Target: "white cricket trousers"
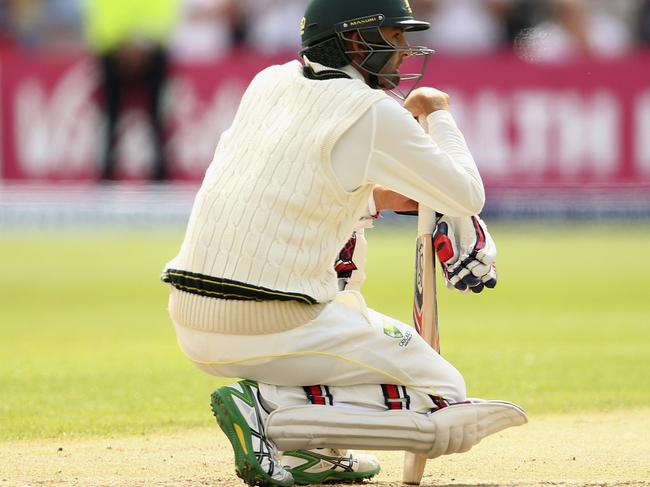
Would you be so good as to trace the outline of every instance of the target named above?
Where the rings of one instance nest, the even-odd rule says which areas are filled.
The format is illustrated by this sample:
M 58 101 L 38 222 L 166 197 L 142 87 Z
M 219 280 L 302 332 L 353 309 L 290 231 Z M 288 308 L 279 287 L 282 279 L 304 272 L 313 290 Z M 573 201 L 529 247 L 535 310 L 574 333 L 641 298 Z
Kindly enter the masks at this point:
M 379 410 L 387 409 L 380 384 L 392 384 L 406 387 L 410 400 L 410 410 L 424 412 L 432 407 L 432 400 L 429 395 L 440 396 L 451 402 L 466 400 L 466 391 L 463 377 L 455 368 L 437 353 L 409 326 L 368 308 L 359 291 L 341 291 L 334 300 L 326 306 L 320 315 L 309 323 L 287 331 L 262 335 L 226 335 L 190 329 L 179 323 L 174 323 L 181 348 L 194 364 L 204 371 L 215 376 L 251 379 L 260 383 L 260 389 L 264 398 L 278 405 L 304 404 L 306 397 L 302 387 L 312 385 L 325 385 L 329 387 L 335 403 Z

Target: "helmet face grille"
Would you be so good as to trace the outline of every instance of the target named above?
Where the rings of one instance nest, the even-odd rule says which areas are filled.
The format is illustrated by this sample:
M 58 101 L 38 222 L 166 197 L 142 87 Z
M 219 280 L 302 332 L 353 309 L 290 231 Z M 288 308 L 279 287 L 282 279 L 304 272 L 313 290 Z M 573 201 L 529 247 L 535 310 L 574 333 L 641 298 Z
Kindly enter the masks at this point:
M 344 32 L 339 34 L 341 44 L 345 45 L 346 40 L 360 48 L 345 50 L 345 53 L 351 64 L 368 75 L 370 87 L 390 90 L 396 96 L 401 99 L 405 99 L 412 90 L 416 88 L 425 73 L 429 57 L 435 51 L 423 46 L 396 45 L 387 40 L 379 28 L 358 29 L 359 39 L 352 39 Z M 418 73 L 384 72 L 385 67 L 397 53 L 404 53 L 411 57 L 418 57 L 423 60 Z M 403 81 L 411 81 L 411 87 L 406 91 L 398 87 Z M 365 55 L 361 61 L 356 61 L 354 54 Z

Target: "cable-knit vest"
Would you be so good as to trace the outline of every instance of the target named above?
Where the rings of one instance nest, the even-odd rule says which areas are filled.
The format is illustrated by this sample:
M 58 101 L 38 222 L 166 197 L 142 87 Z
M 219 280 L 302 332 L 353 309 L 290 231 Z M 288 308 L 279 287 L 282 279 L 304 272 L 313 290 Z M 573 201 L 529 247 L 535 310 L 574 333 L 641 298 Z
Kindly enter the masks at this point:
M 337 281 L 333 266 L 336 256 L 351 234 L 357 222 L 365 213 L 372 186 L 368 184 L 348 193 L 340 186 L 331 167 L 331 152 L 340 136 L 374 104 L 388 95 L 380 91 L 371 89 L 360 80 L 344 79 L 314 80 L 303 77 L 300 63 L 294 61 L 284 65 L 267 68 L 256 76 L 246 91 L 232 125 L 222 136 L 194 204 L 184 241 L 179 254 L 167 267 L 193 273 L 261 287 L 273 291 L 303 295 L 315 302 L 326 303 L 337 293 Z

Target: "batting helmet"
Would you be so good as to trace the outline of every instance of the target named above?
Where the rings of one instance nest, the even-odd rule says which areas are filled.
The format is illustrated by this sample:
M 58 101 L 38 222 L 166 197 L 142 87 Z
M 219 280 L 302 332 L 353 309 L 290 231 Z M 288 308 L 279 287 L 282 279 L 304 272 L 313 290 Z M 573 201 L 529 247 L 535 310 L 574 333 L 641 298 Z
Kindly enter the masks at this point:
M 414 19 L 408 0 L 311 0 L 308 5 L 301 26 L 302 48 L 301 54 L 306 56 L 311 60 L 333 68 L 340 68 L 350 63 L 369 74 L 369 84 L 374 88 L 382 87 L 379 82 L 380 77 L 386 78 L 382 70 L 396 52 L 406 52 L 410 55 L 422 55 L 428 57 L 433 51 L 425 47 L 403 46 L 394 45 L 383 36 L 380 27 L 400 27 L 408 31 L 421 31 L 429 28 L 429 23 Z M 426 62 L 419 74 L 399 75 L 395 77 L 389 76 L 388 81 L 395 88 L 401 81 L 407 79 L 421 79 Z M 359 32 L 359 38 L 354 40 L 353 45 L 362 47 L 353 50 L 344 42 L 349 39 L 350 32 Z M 361 61 L 355 60 L 352 56 L 355 52 L 365 55 Z

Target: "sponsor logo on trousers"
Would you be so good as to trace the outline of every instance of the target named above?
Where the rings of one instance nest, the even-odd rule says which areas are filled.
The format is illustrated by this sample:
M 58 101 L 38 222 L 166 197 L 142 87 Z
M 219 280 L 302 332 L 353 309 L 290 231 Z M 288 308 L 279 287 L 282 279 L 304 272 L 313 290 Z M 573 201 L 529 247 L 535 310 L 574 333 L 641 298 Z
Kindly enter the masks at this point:
M 412 338 L 412 334 L 410 331 L 406 331 L 404 334 L 404 338 L 400 341 L 399 346 L 402 347 L 406 347 L 410 342 Z

